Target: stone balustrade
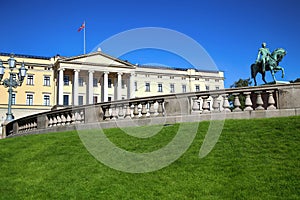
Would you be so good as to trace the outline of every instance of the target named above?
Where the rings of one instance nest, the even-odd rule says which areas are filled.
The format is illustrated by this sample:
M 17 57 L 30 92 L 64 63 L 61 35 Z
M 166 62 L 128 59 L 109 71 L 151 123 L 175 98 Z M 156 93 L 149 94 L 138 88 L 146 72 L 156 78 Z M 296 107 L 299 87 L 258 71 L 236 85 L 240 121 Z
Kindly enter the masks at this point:
M 221 113 L 225 113 L 227 118 L 240 118 L 263 117 L 281 116 L 300 115 L 300 83 L 276 85 L 269 85 L 254 87 L 249 87 L 187 93 L 174 94 L 124 100 L 80 106 L 69 107 L 33 115 L 21 118 L 4 125 L 3 132 L 8 136 L 62 131 L 69 130 L 74 130 L 77 126 L 84 125 L 81 127 L 92 127 L 92 124 L 98 123 L 105 124 L 105 127 L 114 127 L 116 121 L 122 121 L 124 126 L 124 124 L 133 125 L 125 120 L 130 120 L 138 122 L 149 119 L 157 118 L 157 123 L 165 123 L 166 119 L 173 122 L 177 122 L 179 115 L 182 121 L 192 121 L 199 116 L 204 116 L 217 115 Z

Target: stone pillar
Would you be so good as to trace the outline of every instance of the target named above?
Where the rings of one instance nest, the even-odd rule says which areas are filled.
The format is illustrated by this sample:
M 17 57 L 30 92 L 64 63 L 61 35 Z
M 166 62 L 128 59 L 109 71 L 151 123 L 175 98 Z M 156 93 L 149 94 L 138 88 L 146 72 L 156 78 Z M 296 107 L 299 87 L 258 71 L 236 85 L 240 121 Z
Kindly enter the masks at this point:
M 210 97 L 206 96 L 201 96 L 202 100 L 203 100 L 202 109 L 203 109 L 202 113 L 206 114 L 204 113 L 210 113 L 208 101 L 207 103 L 207 99 Z
M 213 112 L 220 112 L 220 108 L 218 99 L 219 95 L 217 94 L 213 95 L 210 96 L 213 98 L 213 103 L 212 108 L 213 106 Z
M 250 97 L 251 93 L 252 92 L 245 92 L 242 94 L 246 95 L 245 104 L 245 109 L 243 110 L 248 111 L 252 111 L 253 110 L 252 106 L 252 102 Z
M 117 100 L 121 100 L 122 98 L 122 74 L 124 73 L 118 72 L 117 75 Z
M 223 108 L 224 110 L 222 111 L 227 112 L 231 112 L 229 103 L 228 98 L 228 94 L 221 95 L 223 96 Z
M 76 106 L 78 105 L 78 95 L 79 79 L 78 81 L 79 77 L 79 72 L 80 70 L 75 69 L 74 72 L 73 88 L 73 105 Z
M 63 93 L 64 79 L 63 81 L 64 77 L 64 68 L 63 70 L 62 68 L 58 70 L 59 74 L 58 81 L 58 105 L 63 105 Z
M 234 93 L 232 94 L 234 97 L 234 107 L 236 107 L 232 110 L 235 112 L 239 112 L 243 110 L 241 108 L 240 109 L 241 105 L 239 98 L 239 93 Z
M 261 96 L 261 91 L 258 91 L 257 93 L 256 91 L 257 97 L 256 103 L 257 107 L 256 106 L 255 110 L 264 110 L 262 97 Z
M 135 80 L 134 82 L 135 78 L 135 73 L 131 73 L 130 75 L 129 82 L 128 92 L 129 96 L 126 98 L 135 98 L 135 84 L 134 86 Z
M 93 100 L 93 75 L 94 71 L 89 70 L 88 73 L 88 96 L 87 101 L 88 99 L 87 103 L 89 104 L 93 104 L 94 103 Z
M 268 92 L 267 90 L 268 96 L 268 105 L 267 110 L 272 110 L 276 109 L 275 105 L 275 101 L 273 95 L 274 90 L 269 90 Z
M 103 101 L 106 102 L 108 101 L 108 76 L 109 72 L 105 71 L 107 72 L 104 72 L 104 78 L 103 89 L 104 87 L 103 92 Z

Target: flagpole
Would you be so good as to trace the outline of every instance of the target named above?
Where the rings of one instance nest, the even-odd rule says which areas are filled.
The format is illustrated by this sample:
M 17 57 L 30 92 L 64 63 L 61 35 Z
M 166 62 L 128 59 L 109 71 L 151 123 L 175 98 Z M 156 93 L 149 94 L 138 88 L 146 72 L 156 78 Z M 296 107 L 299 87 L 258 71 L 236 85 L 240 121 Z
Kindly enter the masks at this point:
M 83 27 L 84 31 L 84 54 L 86 54 L 86 23 L 84 20 L 84 29 Z

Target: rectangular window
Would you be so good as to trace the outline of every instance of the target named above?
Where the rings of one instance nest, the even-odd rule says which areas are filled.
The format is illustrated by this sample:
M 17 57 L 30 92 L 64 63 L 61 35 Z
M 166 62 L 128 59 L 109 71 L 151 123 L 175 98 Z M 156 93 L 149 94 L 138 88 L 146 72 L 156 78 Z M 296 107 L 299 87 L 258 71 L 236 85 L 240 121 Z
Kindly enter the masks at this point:
M 210 89 L 208 85 L 206 85 L 206 91 L 208 91 Z
M 108 102 L 111 102 L 112 101 L 112 97 L 108 97 Z
M 158 85 L 158 92 L 163 92 L 162 84 L 160 82 Z
M 170 91 L 171 93 L 175 93 L 175 88 L 174 84 L 170 84 Z
M 33 105 L 33 94 L 27 94 L 26 97 L 26 105 Z
M 12 95 L 11 104 L 14 105 L 16 104 L 16 94 L 14 92 Z
M 134 82 L 135 91 L 138 91 L 137 82 Z
M 185 93 L 186 93 L 186 85 L 182 85 L 182 92 Z
M 48 95 L 44 95 L 44 106 L 50 106 L 50 96 Z
M 195 80 L 199 80 L 199 78 L 195 78 Z
M 200 86 L 198 85 L 195 86 L 195 90 L 196 92 L 200 91 Z
M 219 82 L 219 79 L 216 79 L 215 82 Z
M 158 75 L 158 78 L 162 78 L 162 75 Z
M 64 106 L 68 106 L 69 104 L 69 95 L 63 95 L 63 104 Z
M 78 82 L 79 86 L 81 86 L 82 87 L 84 83 L 84 81 L 83 77 L 79 77 Z
M 186 80 L 186 77 L 183 77 L 180 79 L 185 80 Z
M 98 87 L 98 79 L 97 78 L 93 78 L 93 87 Z
M 170 76 L 170 79 L 174 79 L 174 76 Z
M 83 96 L 78 96 L 78 103 L 79 105 L 83 105 Z
M 125 80 L 123 80 L 121 81 L 122 87 L 123 90 L 125 87 Z
M 207 78 L 205 78 L 205 81 L 209 81 L 209 79 Z
M 44 76 L 44 86 L 50 86 L 50 76 Z
M 64 85 L 69 85 L 69 76 L 68 75 L 64 75 Z
M 150 92 L 150 83 L 145 83 L 145 90 L 146 92 Z
M 27 85 L 34 85 L 34 76 L 32 75 L 27 75 Z
M 112 86 L 112 79 L 108 78 L 108 88 L 111 88 Z
M 219 86 L 216 86 L 216 90 L 219 90 L 220 89 Z

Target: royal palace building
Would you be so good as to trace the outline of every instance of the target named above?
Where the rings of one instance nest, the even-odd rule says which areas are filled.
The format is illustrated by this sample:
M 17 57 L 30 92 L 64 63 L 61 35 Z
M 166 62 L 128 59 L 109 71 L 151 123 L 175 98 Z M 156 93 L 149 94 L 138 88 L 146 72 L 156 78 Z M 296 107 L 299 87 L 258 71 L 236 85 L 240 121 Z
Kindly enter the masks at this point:
M 21 87 L 14 88 L 12 98 L 12 112 L 16 118 L 65 106 L 79 105 L 118 100 L 139 97 L 152 96 L 166 94 L 224 89 L 224 73 L 221 71 L 201 71 L 193 69 L 135 65 L 121 59 L 115 58 L 100 51 L 90 53 L 72 57 L 55 56 L 51 57 L 36 56 L 15 54 L 14 57 L 17 61 L 16 72 L 23 61 L 27 69 L 27 74 Z M 6 116 L 8 101 L 8 95 L 7 88 L 0 86 L 0 121 L 5 120 Z M 7 60 L 10 58 L 10 54 L 4 53 L 0 53 L 0 58 L 5 68 L 5 73 L 2 81 L 9 76 Z

